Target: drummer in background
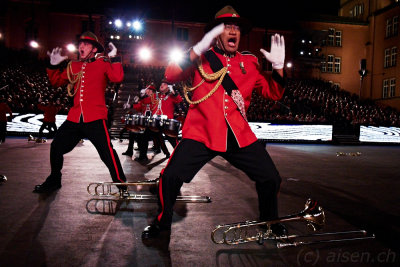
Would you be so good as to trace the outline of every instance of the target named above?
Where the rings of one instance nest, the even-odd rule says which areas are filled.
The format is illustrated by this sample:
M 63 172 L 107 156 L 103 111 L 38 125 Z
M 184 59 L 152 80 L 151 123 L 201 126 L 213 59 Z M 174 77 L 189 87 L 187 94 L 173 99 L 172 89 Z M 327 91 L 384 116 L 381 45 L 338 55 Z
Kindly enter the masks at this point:
M 150 118 L 157 107 L 157 101 L 155 92 L 156 88 L 153 84 L 151 84 L 141 91 L 141 95 L 143 98 L 137 103 L 133 104 L 133 108 L 142 115 Z M 148 142 L 151 138 L 155 144 L 153 145 L 156 146 L 160 144 L 157 144 L 157 139 L 154 132 L 146 128 L 143 133 L 138 134 L 137 139 L 138 146 L 139 152 L 139 157 L 137 157 L 133 160 L 143 163 L 147 163 L 149 160 L 147 156 L 148 146 Z
M 172 85 L 170 85 L 165 81 L 163 80 L 159 88 L 160 93 L 158 95 L 158 103 L 157 108 L 154 115 L 158 115 L 166 117 L 168 119 L 174 119 L 174 114 L 175 106 L 183 101 L 182 97 L 180 96 L 178 92 L 174 90 Z M 164 137 L 161 130 L 157 135 L 160 142 L 161 148 L 166 156 L 166 158 L 170 158 L 170 154 L 165 144 Z M 169 141 L 174 149 L 177 143 L 176 138 L 171 137 L 165 134 L 165 138 Z

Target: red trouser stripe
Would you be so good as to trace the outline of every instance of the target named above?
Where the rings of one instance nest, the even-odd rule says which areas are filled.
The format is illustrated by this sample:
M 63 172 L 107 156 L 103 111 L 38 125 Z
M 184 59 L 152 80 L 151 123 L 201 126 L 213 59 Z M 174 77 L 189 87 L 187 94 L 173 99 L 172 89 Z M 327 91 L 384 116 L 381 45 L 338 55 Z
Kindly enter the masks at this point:
M 118 169 L 114 155 L 113 150 L 111 146 L 111 143 L 109 135 L 106 124 L 105 120 L 103 120 L 103 124 L 105 131 L 107 139 L 107 144 L 109 148 L 112 159 L 117 176 L 117 179 L 121 181 L 122 182 L 124 182 L 120 177 Z
M 159 198 L 161 205 L 161 210 L 160 214 L 157 217 L 157 218 L 160 223 L 163 214 L 164 208 L 164 203 L 162 191 L 162 177 L 161 175 L 159 182 L 159 196 L 160 200 Z

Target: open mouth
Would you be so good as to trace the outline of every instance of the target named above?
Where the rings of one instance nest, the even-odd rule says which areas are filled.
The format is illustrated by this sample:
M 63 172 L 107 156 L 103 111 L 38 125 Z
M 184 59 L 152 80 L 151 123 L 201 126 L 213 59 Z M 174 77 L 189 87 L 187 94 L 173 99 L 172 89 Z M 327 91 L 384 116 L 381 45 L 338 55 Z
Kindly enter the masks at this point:
M 228 41 L 228 45 L 231 47 L 235 47 L 237 40 L 238 39 L 231 37 L 233 38 L 229 38 Z

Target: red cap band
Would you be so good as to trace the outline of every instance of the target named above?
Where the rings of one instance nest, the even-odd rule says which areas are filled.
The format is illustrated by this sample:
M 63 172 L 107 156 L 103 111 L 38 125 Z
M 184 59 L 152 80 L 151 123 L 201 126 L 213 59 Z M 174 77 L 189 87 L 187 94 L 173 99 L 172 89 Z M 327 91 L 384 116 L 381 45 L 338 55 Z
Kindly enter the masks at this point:
M 235 17 L 239 18 L 240 16 L 237 14 L 233 14 L 227 13 L 229 14 L 223 14 L 215 18 L 222 18 L 231 17 Z

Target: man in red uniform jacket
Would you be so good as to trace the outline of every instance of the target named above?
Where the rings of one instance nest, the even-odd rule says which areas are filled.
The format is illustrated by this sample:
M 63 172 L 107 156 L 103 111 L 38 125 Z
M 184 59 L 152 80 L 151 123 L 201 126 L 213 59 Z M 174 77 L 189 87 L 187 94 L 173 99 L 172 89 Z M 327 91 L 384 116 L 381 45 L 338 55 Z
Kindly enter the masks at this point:
M 55 104 L 53 100 L 51 100 L 51 101 L 46 104 L 48 105 L 42 104 L 43 103 L 38 104 L 38 109 L 43 111 L 44 115 L 43 122 L 39 130 L 38 139 L 35 141 L 40 143 L 43 135 L 43 131 L 47 126 L 47 128 L 49 132 L 48 137 L 54 136 L 57 130 L 56 121 L 56 115 L 62 107 L 55 105 Z
M 106 122 L 107 118 L 107 109 L 105 101 L 105 90 L 108 82 L 122 82 L 124 75 L 120 57 L 116 57 L 117 50 L 112 43 L 108 44 L 111 50 L 108 54 L 108 57 L 96 57 L 96 54 L 104 51 L 103 47 L 98 41 L 97 37 L 91 32 L 85 32 L 81 36 L 78 42 L 79 61 L 70 61 L 65 69 L 61 69 L 61 64 L 68 56 L 61 56 L 61 48 L 55 48 L 52 52 L 48 52 L 50 59 L 50 65 L 47 69 L 47 71 L 51 84 L 56 87 L 62 86 L 68 84 L 68 94 L 74 98 L 74 104 L 68 114 L 67 119 L 60 127 L 51 145 L 50 156 L 51 170 L 50 174 L 44 183 L 35 186 L 34 192 L 40 193 L 53 191 L 61 187 L 61 171 L 63 164 L 63 155 L 71 151 L 79 142 L 82 138 L 88 138 L 96 148 L 102 160 L 106 165 L 114 182 L 125 182 L 126 179 L 117 154 L 112 145 Z M 126 190 L 126 186 L 121 186 L 119 190 Z
M 263 221 L 278 218 L 277 195 L 281 182 L 281 178 L 271 158 L 262 143 L 258 142 L 248 123 L 246 116 L 246 111 L 250 103 L 252 91 L 255 90 L 266 98 L 277 100 L 281 98 L 284 92 L 283 68 L 285 55 L 284 38 L 276 34 L 271 37 L 271 52 L 260 49 L 268 61 L 272 63 L 273 73 L 267 77 L 260 69 L 257 58 L 253 55 L 246 53 L 238 53 L 238 48 L 241 35 L 247 33 L 251 27 L 247 20 L 243 19 L 231 6 L 226 6 L 217 13 L 214 20 L 206 27 L 207 32 L 201 41 L 194 46 L 186 55 L 184 62 L 180 64 L 169 63 L 165 73 L 165 78 L 171 83 L 191 77 L 193 87 L 185 89 L 185 98 L 191 104 L 182 131 L 182 140 L 176 147 L 167 165 L 161 173 L 158 193 L 159 201 L 159 212 L 153 223 L 146 227 L 142 234 L 142 239 L 157 237 L 161 231 L 170 232 L 173 212 L 173 206 L 184 182 L 189 183 L 199 170 L 209 161 L 216 156 L 220 155 L 233 165 L 248 175 L 250 179 L 254 181 L 258 195 L 259 219 Z M 272 231 L 279 236 L 287 233 L 285 226 L 281 224 L 273 224 Z M 188 96 L 189 91 L 193 92 L 191 100 Z M 216 46 L 212 45 L 216 40 Z
M 162 81 L 162 82 L 159 88 L 159 93 L 157 96 L 158 101 L 155 112 L 155 115 L 163 116 L 168 119 L 174 119 L 174 114 L 175 106 L 183 101 L 182 97 L 180 96 L 178 92 L 174 90 L 172 85 L 169 85 L 166 81 Z M 158 132 L 158 137 L 161 147 L 167 158 L 171 157 L 165 144 L 164 137 L 162 131 Z M 165 138 L 169 141 L 174 149 L 177 143 L 176 138 L 166 135 Z

